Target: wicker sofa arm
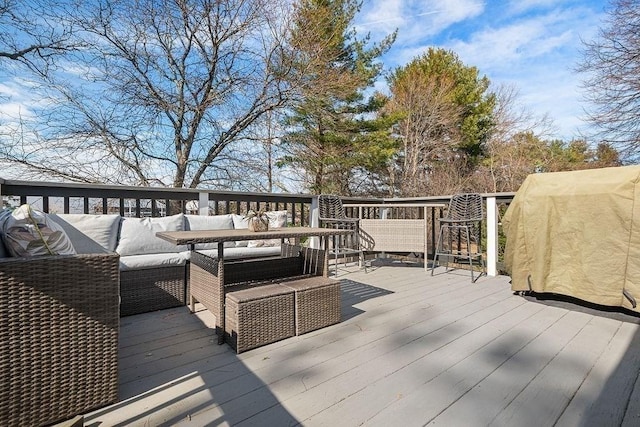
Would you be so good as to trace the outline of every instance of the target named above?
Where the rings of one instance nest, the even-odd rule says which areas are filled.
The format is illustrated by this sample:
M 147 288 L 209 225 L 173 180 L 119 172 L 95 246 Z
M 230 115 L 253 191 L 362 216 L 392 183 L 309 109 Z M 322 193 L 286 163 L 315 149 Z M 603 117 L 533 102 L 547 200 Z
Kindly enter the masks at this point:
M 116 401 L 117 397 L 117 363 L 119 316 L 119 256 L 113 253 L 25 258 L 0 258 L 0 369 L 3 379 L 0 384 L 0 425 L 37 425 L 50 424 Z

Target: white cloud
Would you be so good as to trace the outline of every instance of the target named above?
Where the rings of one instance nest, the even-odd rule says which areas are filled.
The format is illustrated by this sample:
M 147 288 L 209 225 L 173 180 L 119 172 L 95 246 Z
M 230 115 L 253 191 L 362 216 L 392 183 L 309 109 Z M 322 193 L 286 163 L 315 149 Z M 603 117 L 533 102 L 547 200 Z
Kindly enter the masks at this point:
M 487 70 L 504 67 L 505 64 L 531 59 L 554 51 L 563 47 L 577 43 L 579 39 L 572 29 L 565 25 L 564 17 L 560 15 L 550 14 L 520 21 L 504 27 L 496 28 L 489 28 L 473 34 L 467 41 L 457 40 L 450 43 L 448 47 L 454 51 L 468 63 Z
M 560 6 L 563 3 L 567 3 L 567 0 L 512 0 L 508 2 L 507 7 L 508 13 L 513 14 L 520 14 L 534 9 L 551 8 Z
M 474 0 L 437 0 L 433 2 L 434 4 L 434 9 L 441 13 L 434 14 L 431 24 L 433 25 L 431 30 L 437 32 L 441 31 L 456 23 L 472 18 L 476 17 L 482 14 L 485 6 L 484 3 Z
M 16 79 L 11 79 L 0 85 L 0 123 L 5 125 L 9 122 L 13 122 L 19 119 L 34 117 L 33 108 L 37 103 L 36 99 L 32 97 L 31 87 L 23 81 Z
M 16 102 L 5 102 L 0 104 L 0 117 L 4 118 L 4 120 L 0 119 L 0 123 L 4 122 L 6 123 L 8 119 L 15 120 L 19 118 L 26 118 L 33 117 L 33 113 L 27 108 L 23 104 Z
M 367 10 L 364 10 L 358 18 L 357 28 L 359 33 L 364 33 L 369 32 L 378 34 L 382 33 L 387 34 L 392 32 L 397 28 L 403 26 L 405 22 L 405 18 L 403 14 L 404 4 L 407 0 L 376 0 L 368 3 Z
M 435 35 L 455 24 L 481 15 L 484 10 L 484 3 L 477 0 L 432 0 L 427 2 L 418 0 L 375 0 L 367 3 L 358 19 L 356 28 L 360 34 L 371 33 L 375 41 L 398 29 L 397 45 L 406 47 L 414 45 L 425 38 Z
M 568 139 L 577 136 L 582 125 L 582 114 L 581 95 L 579 87 L 581 77 L 573 71 L 580 58 L 581 38 L 590 38 L 598 26 L 598 15 L 586 9 L 554 9 L 545 14 L 532 15 L 503 27 L 487 28 L 472 34 L 466 41 L 456 40 L 447 47 L 455 51 L 465 63 L 476 66 L 494 82 L 514 82 L 520 90 L 523 102 L 539 115 L 548 114 L 555 122 L 559 138 Z

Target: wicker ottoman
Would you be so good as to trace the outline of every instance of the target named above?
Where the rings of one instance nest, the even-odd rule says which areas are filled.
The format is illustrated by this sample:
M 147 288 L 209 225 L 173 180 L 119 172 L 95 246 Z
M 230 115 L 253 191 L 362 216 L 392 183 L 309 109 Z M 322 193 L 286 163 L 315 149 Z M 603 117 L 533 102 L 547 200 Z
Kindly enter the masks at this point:
M 294 321 L 294 292 L 291 288 L 277 284 L 269 284 L 226 293 L 225 324 L 225 339 L 238 353 L 287 338 L 295 336 Z
M 334 324 L 339 323 L 341 319 L 341 299 L 340 282 L 336 280 L 320 276 L 314 276 L 307 278 L 285 282 L 283 282 L 283 285 L 295 291 L 295 302 L 296 336 Z

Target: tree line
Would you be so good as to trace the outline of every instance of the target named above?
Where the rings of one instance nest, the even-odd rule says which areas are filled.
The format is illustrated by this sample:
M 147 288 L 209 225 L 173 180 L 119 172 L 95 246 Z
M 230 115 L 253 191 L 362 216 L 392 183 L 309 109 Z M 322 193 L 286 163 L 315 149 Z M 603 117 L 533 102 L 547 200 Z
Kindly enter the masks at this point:
M 8 30 L 0 33 L 0 72 L 29 88 L 31 99 L 24 111 L 0 114 L 0 164 L 26 178 L 181 187 L 205 187 L 258 191 L 304 191 L 347 195 L 416 196 L 450 194 L 461 191 L 515 191 L 529 173 L 621 165 L 638 151 L 637 103 L 638 49 L 636 33 L 640 13 L 634 0 L 613 0 L 600 39 L 586 45 L 584 62 L 579 71 L 588 73 L 591 120 L 601 130 L 597 137 L 565 141 L 553 139 L 549 117 L 536 117 L 519 105 L 515 87 L 496 87 L 475 67 L 463 63 L 454 52 L 432 47 L 403 66 L 385 71 L 381 58 L 394 45 L 395 33 L 378 42 L 356 33 L 352 24 L 362 4 L 356 0 L 166 0 L 29 1 L 4 0 L 0 2 L 0 26 Z M 372 89 L 379 79 L 386 79 L 387 94 Z M 614 68 L 626 54 L 626 67 Z

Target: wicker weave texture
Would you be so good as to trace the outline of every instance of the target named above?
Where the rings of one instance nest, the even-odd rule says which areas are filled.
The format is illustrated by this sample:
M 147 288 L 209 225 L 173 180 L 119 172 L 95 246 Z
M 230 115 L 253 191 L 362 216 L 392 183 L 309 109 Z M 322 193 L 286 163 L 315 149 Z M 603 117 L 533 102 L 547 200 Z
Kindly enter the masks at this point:
M 167 267 L 139 270 L 127 270 L 121 272 L 121 291 L 122 302 L 120 310 L 122 316 L 131 315 L 180 306 L 185 304 L 185 266 L 172 266 Z
M 294 293 L 292 289 L 276 284 L 271 284 L 228 293 L 226 297 L 225 328 L 225 336 L 230 345 L 239 353 L 264 345 L 294 336 L 295 332 L 294 323 Z
M 318 196 L 318 214 L 320 220 L 333 219 L 342 219 L 346 218 L 346 216 L 342 201 L 340 197 L 336 195 L 326 194 L 322 194 Z
M 482 221 L 484 216 L 482 195 L 475 193 L 464 193 L 452 196 L 445 217 L 441 219 L 441 222 L 469 222 Z
M 223 265 L 216 260 L 196 252 L 192 252 L 190 266 L 189 301 L 193 312 L 195 309 L 195 301 L 199 302 L 211 312 L 215 317 L 216 333 L 222 337 L 222 316 L 224 312 L 224 278 Z
M 471 282 L 475 281 L 473 264 L 474 258 L 483 269 L 484 265 L 481 240 L 481 229 L 480 224 L 484 216 L 482 195 L 474 193 L 465 193 L 452 196 L 446 215 L 440 219 L 440 231 L 434 254 L 431 271 L 432 276 L 439 259 L 441 264 L 444 259 L 447 271 L 449 261 L 458 262 L 462 261 L 470 265 Z
M 303 279 L 285 282 L 281 283 L 295 291 L 295 323 L 296 335 L 300 335 L 318 329 L 341 322 L 341 299 L 340 282 L 333 279 L 322 277 L 311 277 Z
M 119 258 L 117 254 L 91 254 L 83 255 L 0 259 L 0 396 L 0 426 L 29 426 L 51 424 L 117 401 L 117 364 L 119 316 Z
M 327 256 L 326 251 L 317 249 L 303 248 L 294 245 L 282 244 L 282 257 L 265 259 L 256 259 L 225 261 L 212 258 L 197 252 L 192 252 L 191 257 L 190 270 L 189 297 L 191 309 L 195 310 L 195 301 L 201 302 L 215 317 L 216 331 L 219 336 L 223 336 L 225 318 L 225 296 L 227 292 L 254 286 L 261 286 L 268 282 L 311 275 L 327 275 Z
M 402 252 L 428 252 L 426 245 L 427 237 L 427 222 L 423 219 L 417 219 L 413 220 L 407 219 L 363 219 L 361 222 L 361 233 L 365 236 L 362 240 L 365 244 L 365 249 L 371 251 Z M 371 241 L 371 246 L 366 244 Z

